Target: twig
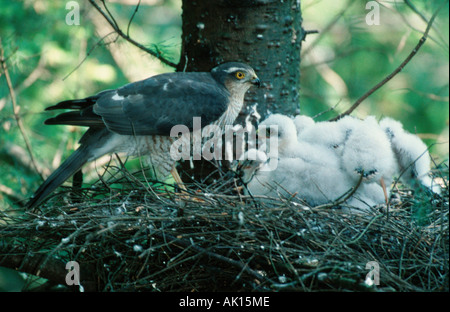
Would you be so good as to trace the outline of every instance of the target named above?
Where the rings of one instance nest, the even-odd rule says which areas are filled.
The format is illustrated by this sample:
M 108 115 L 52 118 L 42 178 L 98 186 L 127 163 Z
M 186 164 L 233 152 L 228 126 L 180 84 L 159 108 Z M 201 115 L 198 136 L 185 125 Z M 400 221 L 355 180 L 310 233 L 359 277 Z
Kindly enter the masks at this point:
M 344 243 L 347 245 L 354 244 L 360 240 L 358 239 L 361 239 L 373 223 L 379 218 L 383 216 L 382 214 L 378 214 L 373 217 L 364 229 L 356 238 L 350 241 Z
M 389 81 L 401 71 L 411 60 L 414 57 L 425 42 L 428 36 L 428 34 L 436 17 L 445 4 L 449 2 L 447 0 L 440 5 L 431 18 L 428 23 L 426 29 L 418 43 L 415 47 L 403 62 L 390 74 L 380 82 L 372 88 L 357 100 L 348 110 L 341 114 L 329 120 L 331 121 L 335 121 L 340 119 L 345 116 L 350 114 L 367 98 L 372 94 L 379 89 Z
M 405 4 L 413 11 L 414 11 L 427 25 L 429 21 L 427 19 L 413 4 L 410 0 L 404 0 Z M 439 32 L 436 32 L 436 34 L 441 42 L 445 42 L 444 38 L 443 38 Z M 441 45 L 442 44 L 430 36 L 428 37 L 439 45 Z M 445 44 L 443 48 L 448 49 L 448 44 Z M 410 25 L 410 27 L 416 30 L 415 28 Z
M 28 77 L 23 80 L 19 85 L 14 88 L 14 91 L 16 95 L 21 93 L 21 92 L 29 87 L 33 84 L 46 73 L 45 66 L 45 58 L 42 54 L 35 69 L 28 75 Z M 7 98 L 7 96 L 6 96 L 0 99 L 0 110 L 1 110 L 6 102 Z M 11 56 L 10 54 L 8 58 L 12 57 Z M 0 72 L 0 76 L 1 78 L 1 74 Z
M 353 196 L 361 184 L 364 176 L 364 172 L 362 172 L 355 186 L 345 194 L 341 196 L 341 197 L 330 203 L 325 204 L 313 207 L 312 208 L 313 210 L 317 210 L 327 208 L 331 208 L 337 206 L 338 206 L 343 203 L 352 196 Z
M 313 116 L 312 115 L 312 119 L 314 119 L 314 120 L 322 115 L 327 113 L 331 111 L 334 111 L 341 102 L 341 100 L 339 100 L 336 104 L 324 111 L 320 112 L 317 114 Z
M 137 47 L 145 52 L 150 54 L 158 59 L 163 63 L 169 66 L 176 68 L 178 65 L 170 61 L 161 56 L 159 52 L 156 52 L 144 46 L 130 37 L 121 30 L 111 14 L 105 4 L 105 8 L 109 15 L 109 16 L 100 8 L 94 0 L 88 0 L 91 4 L 105 19 L 119 36 Z
M 127 36 L 129 36 L 129 32 L 131 24 L 134 18 L 138 11 L 139 7 L 141 3 L 141 0 L 139 0 L 137 5 L 136 6 L 134 11 L 129 21 L 127 28 Z
M 345 4 L 343 9 L 335 16 L 333 20 L 320 31 L 318 36 L 315 39 L 307 48 L 303 49 L 301 53 L 302 57 L 303 58 L 313 50 L 313 49 L 323 37 L 323 35 L 327 33 L 339 20 L 345 13 L 355 1 L 347 1 L 347 3 Z M 306 37 L 306 32 L 305 35 Z
M 44 180 L 44 178 L 39 170 L 36 162 L 33 155 L 31 145 L 27 135 L 24 128 L 19 112 L 20 108 L 17 104 L 16 98 L 13 85 L 10 77 L 5 58 L 4 51 L 0 37 L 0 59 L 1 67 L 5 76 L 10 95 L 13 108 L 14 117 L 24 140 L 29 155 L 33 166 L 37 173 L 38 173 L 42 180 Z
M 241 269 L 241 272 L 246 272 L 260 281 L 269 283 L 270 285 L 274 283 L 273 281 L 250 268 L 249 268 L 247 263 L 243 263 L 239 261 L 234 260 L 213 252 L 207 250 L 199 246 L 185 240 L 177 238 L 169 234 L 165 233 L 166 234 L 156 235 L 162 238 L 167 238 L 171 240 L 171 243 L 178 244 L 185 248 L 190 247 L 198 252 L 225 263 Z
M 1 158 L 6 157 L 15 160 L 13 161 L 23 168 L 30 171 L 30 172 L 34 172 L 35 168 L 28 155 L 26 150 L 20 146 L 9 142 L 6 142 L 0 150 L 0 154 Z M 44 176 L 48 176 L 51 174 L 51 170 L 47 168 L 36 162 L 36 165 L 39 173 L 40 171 Z
M 62 260 L 56 257 L 49 257 L 44 253 L 31 253 L 24 250 L 16 250 L 19 248 L 15 248 L 13 255 L 9 251 L 0 249 L 0 253 L 2 256 L 0 259 L 0 265 L 9 268 L 22 272 L 31 274 L 37 276 L 43 277 L 55 285 L 60 284 L 65 285 L 66 281 L 65 279 L 68 272 L 65 268 L 66 263 Z M 81 281 L 80 281 L 86 291 L 93 291 L 97 290 L 96 275 L 92 272 L 95 272 L 95 267 L 92 267 L 88 264 L 83 264 L 83 274 L 80 275 Z
M 102 3 L 105 9 L 114 25 L 111 25 L 115 28 L 119 28 L 119 27 L 111 12 L 109 10 L 104 0 L 100 0 Z
M 73 69 L 62 79 L 63 81 L 65 80 L 81 66 L 84 62 L 90 55 L 97 46 L 107 37 L 114 33 L 115 32 L 110 32 L 104 36 L 93 45 L 86 54 L 84 58 L 80 61 L 78 65 Z M 118 39 L 117 38 L 112 41 L 113 42 Z

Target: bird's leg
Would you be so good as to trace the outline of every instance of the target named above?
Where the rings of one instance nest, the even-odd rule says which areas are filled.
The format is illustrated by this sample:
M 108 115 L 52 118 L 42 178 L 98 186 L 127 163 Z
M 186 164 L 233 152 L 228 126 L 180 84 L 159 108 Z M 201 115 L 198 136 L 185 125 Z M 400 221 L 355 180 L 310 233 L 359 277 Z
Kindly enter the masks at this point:
M 171 173 L 174 179 L 177 184 L 183 191 L 187 192 L 187 190 L 179 175 L 179 174 L 175 166 L 176 165 L 174 165 L 171 170 Z M 182 200 L 188 196 L 182 195 L 180 196 L 181 200 L 180 206 L 177 213 L 177 217 L 182 217 L 184 214 L 184 210 L 185 202 Z
M 172 170 L 171 168 L 171 173 L 174 179 L 177 184 L 182 190 L 187 191 L 187 190 L 179 175 L 179 174 L 175 166 L 173 166 Z
M 384 195 L 386 204 L 387 206 L 389 205 L 389 201 L 387 191 L 385 182 L 383 178 L 380 178 L 380 184 L 383 190 Z
M 73 176 L 72 185 L 72 189 L 75 191 L 70 193 L 71 200 L 76 203 L 77 203 L 81 202 L 79 194 L 80 189 L 81 190 L 83 182 L 83 173 L 81 169 L 80 168 Z M 78 197 L 77 195 L 78 192 Z

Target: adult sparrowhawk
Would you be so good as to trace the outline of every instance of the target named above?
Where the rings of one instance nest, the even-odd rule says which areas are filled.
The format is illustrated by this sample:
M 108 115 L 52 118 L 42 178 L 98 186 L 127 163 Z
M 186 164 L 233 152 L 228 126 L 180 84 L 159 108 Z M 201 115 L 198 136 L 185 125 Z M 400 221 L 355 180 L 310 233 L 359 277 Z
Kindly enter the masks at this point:
M 38 189 L 26 205 L 29 208 L 35 208 L 52 192 L 86 163 L 106 154 L 119 153 L 136 156 L 149 155 L 157 179 L 162 180 L 172 173 L 176 181 L 180 182 L 174 166 L 176 161 L 170 157 L 169 150 L 175 139 L 169 135 L 173 126 L 184 125 L 192 130 L 194 117 L 200 117 L 202 126 L 213 125 L 221 127 L 234 122 L 243 106 L 245 93 L 253 85 L 260 85 L 260 81 L 252 68 L 246 64 L 235 62 L 228 62 L 215 67 L 209 72 L 176 72 L 157 75 L 144 80 L 128 84 L 114 90 L 105 90 L 95 95 L 82 99 L 63 101 L 45 110 L 69 109 L 73 111 L 62 113 L 45 121 L 47 125 L 72 125 L 89 127 L 80 140 L 80 147 L 59 166 Z

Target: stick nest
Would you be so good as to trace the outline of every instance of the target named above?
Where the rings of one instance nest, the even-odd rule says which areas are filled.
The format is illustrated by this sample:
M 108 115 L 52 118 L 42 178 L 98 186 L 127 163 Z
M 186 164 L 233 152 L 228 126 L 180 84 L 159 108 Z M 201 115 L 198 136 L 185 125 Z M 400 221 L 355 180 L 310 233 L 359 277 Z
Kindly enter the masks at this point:
M 36 213 L 13 210 L 0 211 L 0 266 L 6 266 L 47 279 L 46 288 L 54 289 L 57 284 L 65 285 L 67 261 L 76 261 L 79 265 L 80 281 L 84 290 L 119 291 L 449 291 L 449 215 L 447 186 L 439 199 L 423 192 L 395 187 L 389 209 L 382 207 L 363 214 L 345 213 L 331 206 L 314 208 L 294 198 L 261 199 L 240 195 L 236 191 L 236 178 L 225 174 L 213 183 L 188 185 L 188 192 L 181 192 L 167 185 L 157 185 L 126 171 L 120 178 L 101 179 L 89 188 L 75 190 L 71 187 L 53 197 Z M 379 267 L 379 285 L 373 285 L 374 270 L 367 262 L 375 261 Z

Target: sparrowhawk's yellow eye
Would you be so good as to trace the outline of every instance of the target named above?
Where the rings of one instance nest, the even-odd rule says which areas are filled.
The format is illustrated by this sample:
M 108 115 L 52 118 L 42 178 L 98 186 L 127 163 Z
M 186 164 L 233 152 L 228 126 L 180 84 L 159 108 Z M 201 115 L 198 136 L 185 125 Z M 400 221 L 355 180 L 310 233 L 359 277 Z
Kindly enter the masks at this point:
M 240 71 L 239 71 L 235 73 L 235 77 L 238 79 L 242 79 L 245 78 L 245 73 L 244 73 Z

